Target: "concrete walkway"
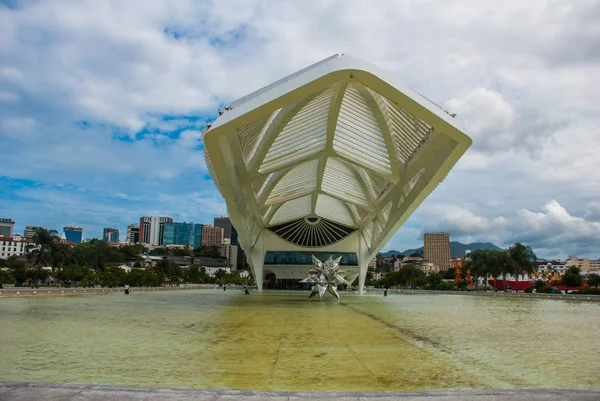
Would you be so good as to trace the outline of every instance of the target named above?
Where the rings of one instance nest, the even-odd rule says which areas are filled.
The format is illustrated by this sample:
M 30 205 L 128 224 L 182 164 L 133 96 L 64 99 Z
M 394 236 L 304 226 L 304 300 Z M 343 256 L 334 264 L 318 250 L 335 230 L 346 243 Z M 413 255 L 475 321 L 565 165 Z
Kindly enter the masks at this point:
M 38 288 L 20 287 L 6 287 L 0 289 L 0 298 L 21 297 L 44 296 L 61 296 L 84 295 L 92 295 L 123 294 L 124 287 L 113 288 L 89 287 L 72 287 L 68 288 L 62 287 L 42 287 Z M 185 290 L 212 289 L 218 289 L 218 286 L 214 284 L 184 284 L 177 286 L 147 287 L 131 287 L 132 294 L 140 292 L 166 291 Z M 230 286 L 230 290 L 241 289 L 242 287 L 238 287 Z
M 487 400 L 494 401 L 509 400 L 513 401 L 528 400 L 534 401 L 563 400 L 581 400 L 585 401 L 600 400 L 600 389 L 596 390 L 498 390 L 476 391 L 452 391 L 397 393 L 321 393 L 289 392 L 263 392 L 219 390 L 168 389 L 140 387 L 122 387 L 44 383 L 12 382 L 0 382 L 0 401 L 19 401 L 42 400 L 54 401 L 71 400 L 83 401 L 100 400 L 117 400 L 121 401 L 154 400 L 198 401 L 251 400 L 281 401 L 324 400 L 348 401 L 352 400 L 371 401 L 411 400 L 426 401 L 453 401 L 457 400 L 482 401 Z

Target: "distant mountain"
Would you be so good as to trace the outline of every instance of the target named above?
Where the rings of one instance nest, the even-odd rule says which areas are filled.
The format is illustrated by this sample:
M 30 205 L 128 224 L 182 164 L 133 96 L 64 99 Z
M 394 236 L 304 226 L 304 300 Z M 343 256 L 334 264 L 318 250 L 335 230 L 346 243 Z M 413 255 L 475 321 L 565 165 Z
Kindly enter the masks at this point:
M 472 251 L 480 249 L 497 250 L 501 250 L 503 249 L 491 243 L 487 242 L 484 243 L 480 242 L 465 244 L 454 241 L 450 241 L 451 252 L 453 257 L 461 257 L 468 250 Z M 381 252 L 381 257 L 388 257 L 394 255 L 401 254 L 407 256 L 416 252 L 423 253 L 424 249 L 423 247 L 413 249 L 408 249 L 401 252 L 394 250 L 390 250 L 385 252 Z

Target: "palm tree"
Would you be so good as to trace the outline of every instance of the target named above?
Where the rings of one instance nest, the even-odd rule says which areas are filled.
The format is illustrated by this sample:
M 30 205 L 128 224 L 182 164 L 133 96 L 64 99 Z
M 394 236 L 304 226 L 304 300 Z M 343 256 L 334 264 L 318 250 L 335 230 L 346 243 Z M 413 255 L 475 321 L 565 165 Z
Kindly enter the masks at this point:
M 534 264 L 537 259 L 537 257 L 532 248 L 517 242 L 511 247 L 507 251 L 509 259 L 509 263 L 512 268 L 512 272 L 515 276 L 516 292 L 518 292 L 518 278 L 519 274 L 527 273 L 530 274 L 534 271 Z
M 27 257 L 34 265 L 40 268 L 44 266 L 54 265 L 54 258 L 57 257 L 57 249 L 60 240 L 58 236 L 58 232 L 55 230 L 48 230 L 44 228 L 38 228 L 35 232 L 32 239 L 34 243 L 27 247 Z
M 506 273 L 510 271 L 508 256 L 507 251 L 501 250 L 496 251 L 489 251 L 486 262 L 487 264 L 487 271 L 496 279 L 500 274 L 502 277 L 505 290 L 506 288 Z
M 499 253 L 506 253 L 503 251 L 499 251 L 491 250 L 486 252 L 485 264 L 486 282 L 489 282 L 488 276 L 492 277 L 494 281 L 494 288 L 496 288 L 496 280 L 498 276 L 502 274 L 502 263 L 503 257 Z
M 478 278 L 484 276 L 487 278 L 486 267 L 486 261 L 488 257 L 488 250 L 479 249 L 470 253 L 467 260 L 465 264 L 465 274 L 466 270 L 470 270 L 471 275 L 475 278 L 475 286 L 477 289 Z

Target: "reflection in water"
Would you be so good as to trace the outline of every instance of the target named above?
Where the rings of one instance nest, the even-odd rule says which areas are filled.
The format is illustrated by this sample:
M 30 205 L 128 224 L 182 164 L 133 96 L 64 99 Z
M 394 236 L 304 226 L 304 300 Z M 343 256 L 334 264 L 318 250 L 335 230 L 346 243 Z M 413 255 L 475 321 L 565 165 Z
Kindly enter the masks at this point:
M 600 329 L 600 304 L 512 298 L 447 295 L 392 295 L 387 297 L 344 294 L 341 302 L 328 300 L 308 302 L 305 293 L 255 293 L 245 297 L 233 291 L 179 291 L 154 293 L 135 293 L 128 297 L 121 295 L 0 299 L 0 378 L 5 380 L 49 381 L 144 386 L 271 390 L 345 391 L 394 391 L 481 388 L 594 388 L 600 381 L 600 344 L 596 334 Z

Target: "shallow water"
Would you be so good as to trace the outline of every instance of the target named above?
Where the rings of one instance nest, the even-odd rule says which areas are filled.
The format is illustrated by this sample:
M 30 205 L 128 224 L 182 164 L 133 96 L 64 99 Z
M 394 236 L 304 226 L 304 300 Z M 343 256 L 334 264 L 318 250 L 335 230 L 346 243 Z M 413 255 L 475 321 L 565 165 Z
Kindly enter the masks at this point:
M 223 389 L 334 391 L 399 391 L 449 389 L 521 388 L 596 388 L 600 386 L 600 304 L 568 301 L 450 295 L 391 295 L 387 297 L 344 294 L 340 303 L 330 298 L 322 301 L 307 301 L 308 293 L 254 293 L 245 297 L 237 291 L 200 291 L 154 292 L 97 296 L 0 299 L 0 379 L 141 386 Z

